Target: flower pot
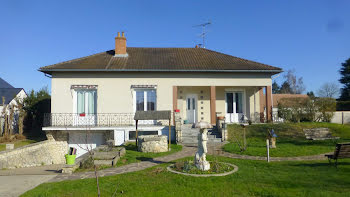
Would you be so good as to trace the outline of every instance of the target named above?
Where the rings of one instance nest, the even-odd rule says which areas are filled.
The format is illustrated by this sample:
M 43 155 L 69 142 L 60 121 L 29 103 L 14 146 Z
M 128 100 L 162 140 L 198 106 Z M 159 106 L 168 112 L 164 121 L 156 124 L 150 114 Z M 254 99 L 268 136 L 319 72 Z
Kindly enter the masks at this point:
M 66 164 L 71 165 L 75 164 L 76 155 L 70 155 L 66 154 L 65 156 L 66 160 Z
M 220 120 L 224 120 L 226 118 L 223 116 L 218 116 L 217 119 Z

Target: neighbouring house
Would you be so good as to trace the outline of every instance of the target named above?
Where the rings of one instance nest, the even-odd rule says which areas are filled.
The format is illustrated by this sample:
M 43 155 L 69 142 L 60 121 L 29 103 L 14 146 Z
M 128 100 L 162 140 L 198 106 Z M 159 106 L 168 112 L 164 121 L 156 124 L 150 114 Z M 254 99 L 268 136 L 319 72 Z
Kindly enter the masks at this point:
M 271 106 L 271 76 L 283 71 L 279 68 L 240 58 L 203 48 L 161 48 L 127 47 L 125 36 L 119 34 L 115 39 L 115 49 L 39 68 L 41 72 L 51 76 L 51 114 L 45 115 L 43 128 L 47 133 L 49 138 L 68 141 L 69 146 L 78 148 L 78 157 L 86 151 L 79 144 L 95 147 L 110 139 L 114 139 L 116 146 L 135 139 L 135 126 L 134 115 L 136 111 L 147 111 L 164 110 L 179 111 L 182 120 L 189 124 L 199 121 L 207 121 L 214 125 L 218 116 L 224 116 L 227 123 L 239 123 L 244 116 L 254 122 L 267 121 L 271 120 L 271 107 L 266 107 L 268 115 L 264 118 L 259 117 L 263 114 L 260 107 L 261 92 L 266 92 L 265 97 L 266 105 Z M 139 129 L 143 135 L 152 134 L 161 134 L 168 135 L 168 124 L 160 121 L 146 120 L 139 122 Z M 175 123 L 171 120 L 172 128 Z
M 0 79 L 0 129 L 0 136 L 2 135 L 4 123 L 4 114 L 9 114 L 10 112 L 10 108 L 13 107 L 14 111 L 14 116 L 15 116 L 14 120 L 12 124 L 15 129 L 17 129 L 16 124 L 17 126 L 17 119 L 18 115 L 17 104 L 18 104 L 16 100 L 23 102 L 23 101 L 27 96 L 27 95 L 23 88 L 15 88 L 7 82 L 1 78 Z

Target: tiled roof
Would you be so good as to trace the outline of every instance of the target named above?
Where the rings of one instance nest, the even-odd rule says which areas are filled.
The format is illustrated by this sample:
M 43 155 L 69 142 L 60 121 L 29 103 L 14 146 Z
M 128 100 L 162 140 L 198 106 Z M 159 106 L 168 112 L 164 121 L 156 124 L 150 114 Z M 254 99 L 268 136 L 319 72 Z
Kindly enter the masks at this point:
M 2 105 L 2 97 L 5 97 L 5 103 L 3 104 L 9 104 L 22 89 L 23 88 L 0 88 L 0 105 Z
M 15 88 L 7 82 L 1 78 L 0 79 L 0 88 Z
M 201 48 L 144 48 L 128 47 L 127 50 L 128 57 L 114 57 L 114 50 L 107 51 L 89 56 L 59 63 L 39 68 L 42 72 L 49 73 L 53 71 L 135 71 L 208 71 L 212 72 L 219 71 L 260 71 L 277 73 L 282 71 L 282 68 L 275 67 L 260 63 L 240 58 L 210 50 Z

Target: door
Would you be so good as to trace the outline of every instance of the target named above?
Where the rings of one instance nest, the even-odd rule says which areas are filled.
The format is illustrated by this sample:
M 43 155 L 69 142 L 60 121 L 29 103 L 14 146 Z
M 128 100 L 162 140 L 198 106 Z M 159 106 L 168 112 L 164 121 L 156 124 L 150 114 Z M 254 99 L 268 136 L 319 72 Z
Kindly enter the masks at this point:
M 196 107 L 197 109 L 197 96 L 195 95 L 187 95 L 186 100 L 186 111 L 188 123 L 192 123 L 191 124 L 196 122 L 197 120 Z
M 241 122 L 243 115 L 243 92 L 226 92 L 226 112 L 225 119 L 226 117 L 226 122 L 232 123 L 236 123 Z

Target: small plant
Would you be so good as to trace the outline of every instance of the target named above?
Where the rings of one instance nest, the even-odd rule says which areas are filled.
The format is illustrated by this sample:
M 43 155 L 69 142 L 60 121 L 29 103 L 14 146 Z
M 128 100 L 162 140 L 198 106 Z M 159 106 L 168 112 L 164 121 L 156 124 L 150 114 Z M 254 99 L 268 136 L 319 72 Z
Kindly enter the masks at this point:
M 94 159 L 92 157 L 88 157 L 86 160 L 81 163 L 80 168 L 85 169 L 92 169 L 94 166 Z

